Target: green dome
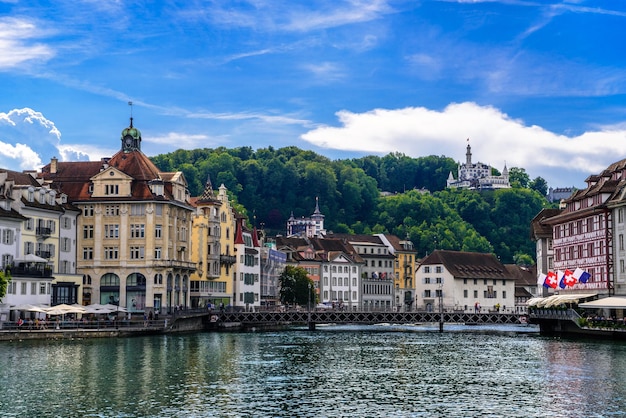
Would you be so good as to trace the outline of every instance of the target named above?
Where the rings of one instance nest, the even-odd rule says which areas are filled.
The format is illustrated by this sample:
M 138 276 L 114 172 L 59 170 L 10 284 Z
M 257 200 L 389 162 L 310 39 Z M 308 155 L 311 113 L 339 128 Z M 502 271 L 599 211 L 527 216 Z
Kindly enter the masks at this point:
M 133 127 L 133 122 L 131 117 L 130 127 L 124 129 L 121 134 L 121 138 L 124 138 L 129 135 L 135 139 L 141 139 L 141 133 L 137 128 Z

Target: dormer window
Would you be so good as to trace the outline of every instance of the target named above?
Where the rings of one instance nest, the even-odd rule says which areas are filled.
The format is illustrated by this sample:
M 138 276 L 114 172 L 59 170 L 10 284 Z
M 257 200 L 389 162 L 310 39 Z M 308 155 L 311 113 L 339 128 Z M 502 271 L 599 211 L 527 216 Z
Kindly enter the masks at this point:
M 108 185 L 105 185 L 105 195 L 118 195 L 119 193 L 119 185 L 115 184 L 115 185 L 106 184 Z
M 152 180 L 149 184 L 152 193 L 157 196 L 163 196 L 164 194 L 164 184 L 162 180 Z

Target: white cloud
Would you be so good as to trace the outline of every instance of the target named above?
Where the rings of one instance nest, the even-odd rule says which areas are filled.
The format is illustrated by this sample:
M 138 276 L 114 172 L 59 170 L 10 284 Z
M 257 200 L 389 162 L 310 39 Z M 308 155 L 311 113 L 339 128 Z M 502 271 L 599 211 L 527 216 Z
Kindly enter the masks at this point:
M 27 62 L 32 61 L 46 61 L 54 56 L 54 52 L 48 45 L 37 43 L 30 43 L 30 40 L 43 36 L 43 32 L 32 22 L 27 20 L 9 17 L 0 18 L 0 50 L 3 51 L 0 55 L 0 70 L 14 68 Z
M 304 69 L 313 74 L 313 75 L 318 82 L 326 83 L 344 79 L 346 75 L 340 67 L 340 66 L 335 63 L 327 62 L 323 62 L 318 64 L 311 64 L 303 65 Z
M 16 170 L 30 170 L 39 168 L 42 161 L 59 154 L 58 146 L 61 138 L 61 134 L 53 122 L 45 118 L 41 113 L 28 108 L 14 109 L 6 113 L 0 113 L 0 150 L 0 167 Z
M 572 179 L 579 183 L 588 175 L 599 172 L 615 161 L 626 155 L 626 128 L 614 127 L 587 132 L 577 136 L 570 137 L 554 133 L 537 126 L 526 126 L 523 121 L 514 119 L 494 107 L 477 105 L 471 102 L 451 104 L 441 111 L 417 107 L 398 109 L 377 109 L 363 113 L 355 113 L 344 110 L 337 113 L 341 127 L 323 126 L 305 133 L 301 138 L 317 146 L 337 150 L 384 154 L 398 151 L 413 157 L 432 155 L 443 155 L 465 161 L 465 139 L 470 138 L 474 162 L 481 161 L 502 170 L 505 165 L 525 168 L 532 178 L 539 176 L 546 178 L 551 185 L 572 185 Z
M 26 144 L 18 143 L 14 145 L 0 141 L 0 168 L 10 169 L 15 171 L 32 170 L 42 165 L 41 159 L 37 153 Z
M 213 3 L 201 10 L 187 10 L 181 13 L 182 17 L 193 20 L 206 19 L 215 25 L 239 27 L 250 27 L 256 30 L 298 32 L 304 32 L 328 29 L 356 23 L 367 22 L 378 19 L 388 14 L 395 12 L 387 0 L 349 0 L 333 2 L 320 1 L 305 3 L 272 1 L 268 2 L 248 2 L 248 7 L 237 9 L 221 6 L 219 2 Z
M 171 132 L 162 136 L 150 136 L 149 139 L 143 139 L 143 142 L 167 146 L 167 151 L 163 152 L 171 152 L 172 146 L 177 149 L 186 149 L 209 148 L 221 142 L 223 138 L 199 134 L 190 134 Z

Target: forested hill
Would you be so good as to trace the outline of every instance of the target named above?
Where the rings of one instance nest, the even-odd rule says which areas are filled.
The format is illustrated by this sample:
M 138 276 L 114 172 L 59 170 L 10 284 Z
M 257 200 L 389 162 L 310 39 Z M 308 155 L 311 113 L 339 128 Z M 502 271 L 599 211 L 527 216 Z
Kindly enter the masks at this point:
M 457 163 L 449 157 L 433 156 L 413 158 L 397 153 L 382 157 L 368 156 L 356 159 L 332 160 L 313 152 L 291 147 L 276 149 L 270 147 L 254 151 L 250 146 L 231 149 L 222 148 L 212 149 L 181 150 L 152 157 L 153 162 L 164 172 L 183 171 L 193 196 L 200 196 L 209 175 L 215 189 L 224 183 L 255 226 L 263 225 L 268 233 L 285 234 L 286 222 L 292 212 L 296 217 L 309 216 L 314 212 L 316 196 L 328 230 L 345 233 L 372 233 L 389 232 L 401 237 L 409 236 L 421 257 L 436 248 L 467 251 L 494 252 L 504 263 L 534 261 L 534 244 L 530 239 L 529 222 L 547 203 L 545 196 L 547 185 L 540 176 L 531 182 L 523 168 L 509 169 L 514 188 L 490 192 L 478 192 L 446 189 L 446 179 L 451 171 L 456 174 Z

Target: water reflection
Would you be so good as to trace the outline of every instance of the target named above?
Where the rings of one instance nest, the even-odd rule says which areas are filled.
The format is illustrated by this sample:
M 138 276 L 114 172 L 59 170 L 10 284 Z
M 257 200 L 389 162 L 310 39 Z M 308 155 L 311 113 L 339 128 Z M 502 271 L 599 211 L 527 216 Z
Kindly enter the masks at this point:
M 625 347 L 622 343 L 546 339 L 514 327 L 500 331 L 460 327 L 441 334 L 420 328 L 400 329 L 389 327 L 331 327 L 314 332 L 300 331 L 255 333 L 207 334 L 102 340 L 0 343 L 0 379 L 3 383 L 0 415 L 4 417 L 80 416 L 105 417 L 305 416 L 468 417 L 480 416 L 535 417 L 584 417 L 617 414 L 626 408 L 626 390 L 620 381 L 626 371 Z

